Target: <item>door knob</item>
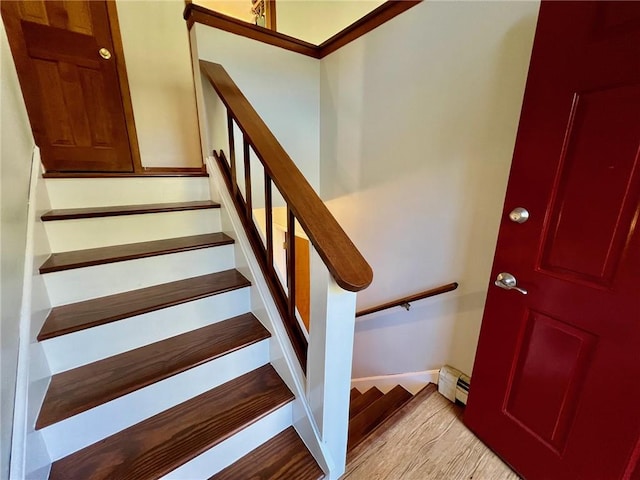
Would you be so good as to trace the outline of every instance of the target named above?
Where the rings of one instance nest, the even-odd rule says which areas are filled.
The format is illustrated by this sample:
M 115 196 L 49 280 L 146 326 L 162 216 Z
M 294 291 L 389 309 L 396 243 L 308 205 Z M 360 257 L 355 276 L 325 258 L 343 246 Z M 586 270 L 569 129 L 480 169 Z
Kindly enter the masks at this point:
M 518 207 L 514 209 L 509 213 L 509 218 L 512 222 L 519 223 L 525 223 L 529 218 L 529 214 L 528 210 L 522 207 Z
M 100 48 L 99 51 L 100 56 L 105 59 L 107 60 L 111 58 L 111 52 L 106 48 Z
M 524 295 L 527 295 L 527 290 L 517 287 L 517 280 L 511 273 L 503 272 L 498 274 L 494 284 L 499 287 L 506 290 L 515 290 Z

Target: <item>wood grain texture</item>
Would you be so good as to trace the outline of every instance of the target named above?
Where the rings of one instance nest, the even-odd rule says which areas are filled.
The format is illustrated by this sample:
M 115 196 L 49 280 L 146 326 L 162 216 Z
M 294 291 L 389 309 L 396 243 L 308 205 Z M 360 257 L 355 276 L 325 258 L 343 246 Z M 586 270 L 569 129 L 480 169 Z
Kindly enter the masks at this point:
M 349 417 L 351 419 L 362 411 L 370 405 L 376 400 L 382 397 L 383 393 L 376 387 L 373 387 L 368 390 L 360 395 L 350 402 Z
M 369 434 L 382 425 L 385 420 L 393 415 L 393 413 L 412 398 L 412 394 L 399 385 L 388 392 L 383 396 L 375 401 L 357 415 L 350 419 L 349 424 L 348 444 L 347 449 L 352 449 L 365 439 Z
M 384 425 L 380 428 L 378 428 L 371 432 L 359 443 L 347 452 L 347 463 L 351 462 L 367 449 L 370 445 L 374 444 L 377 440 L 386 430 L 391 428 L 403 419 L 407 415 L 411 412 L 420 407 L 420 404 L 426 400 L 431 395 L 437 392 L 437 386 L 430 383 L 414 395 L 403 405 L 384 421 Z
M 41 341 L 62 335 L 78 331 L 187 302 L 249 286 L 250 282 L 236 270 L 227 270 L 141 289 L 56 307 L 51 310 L 37 338 Z
M 193 201 L 189 202 L 182 202 L 155 204 L 133 205 L 102 207 L 81 208 L 67 209 L 55 209 L 47 212 L 41 216 L 41 220 L 46 221 L 76 219 L 106 217 L 153 213 L 170 212 L 205 209 L 220 208 L 220 204 L 210 201 Z
M 39 269 L 41 274 L 71 269 L 116 262 L 199 249 L 235 243 L 232 238 L 223 233 L 206 234 L 144 242 L 81 250 L 57 253 L 52 254 Z
M 35 428 L 40 429 L 136 390 L 267 338 L 271 335 L 253 315 L 249 313 L 114 356 L 52 376 Z
M 356 313 L 356 317 L 367 315 L 373 313 L 387 309 L 399 306 L 423 299 L 449 292 L 458 288 L 458 283 L 454 282 L 439 287 L 401 298 L 396 300 L 359 311 Z
M 200 60 L 201 69 L 207 77 L 262 162 L 266 173 L 275 184 L 303 229 L 335 280 L 344 289 L 350 291 L 359 291 L 369 286 L 373 278 L 372 269 L 291 159 L 246 98 L 221 65 Z
M 186 5 L 183 15 L 189 28 L 195 23 L 206 25 L 275 46 L 291 51 L 315 58 L 319 58 L 319 50 L 317 46 L 311 43 L 262 27 L 257 26 L 220 13 L 195 4 L 190 3 Z
M 267 480 L 316 480 L 324 478 L 324 474 L 292 426 L 285 430 L 208 480 L 216 480 L 262 479 Z
M 94 480 L 150 480 L 159 478 L 224 440 L 245 427 L 292 401 L 294 397 L 272 367 L 266 365 L 135 425 L 101 441 L 53 463 L 49 480 L 89 479 Z
M 43 1 L 44 10 L 21 6 L 21 2 L 2 1 L 1 6 L 3 18 L 35 139 L 40 148 L 43 162 L 47 170 L 68 171 L 111 171 L 130 172 L 134 170 L 124 108 L 122 102 L 122 92 L 115 59 L 103 60 L 97 53 L 100 47 L 107 48 L 115 58 L 122 55 L 114 46 L 106 1 L 84 1 L 69 2 Z M 35 22 L 29 21 L 35 16 L 39 17 Z
M 174 169 L 150 170 L 146 170 L 132 173 L 96 172 L 47 172 L 43 174 L 43 178 L 107 178 L 130 177 L 209 177 L 208 173 L 199 169 L 184 171 L 186 170 Z
M 465 427 L 461 420 L 463 410 L 437 393 L 433 393 L 389 428 L 384 430 L 371 444 L 358 447 L 355 451 L 360 450 L 360 454 L 349 462 L 343 480 L 400 480 L 518 480 L 518 476 Z
M 350 403 L 354 401 L 353 400 L 361 395 L 361 393 L 358 389 L 354 388 L 353 387 L 350 391 Z

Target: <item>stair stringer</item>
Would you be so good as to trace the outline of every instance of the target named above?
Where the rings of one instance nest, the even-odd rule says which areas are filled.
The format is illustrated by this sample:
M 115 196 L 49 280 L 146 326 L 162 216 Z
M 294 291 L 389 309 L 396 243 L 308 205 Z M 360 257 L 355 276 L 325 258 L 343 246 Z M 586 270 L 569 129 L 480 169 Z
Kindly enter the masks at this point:
M 318 426 L 314 419 L 311 407 L 307 399 L 305 390 L 306 378 L 285 329 L 284 324 L 267 284 L 235 208 L 234 204 L 223 180 L 222 173 L 213 157 L 207 157 L 206 163 L 211 191 L 211 199 L 220 203 L 222 231 L 235 239 L 236 269 L 251 281 L 251 311 L 271 333 L 270 348 L 270 362 L 295 396 L 293 404 L 293 426 L 328 478 L 333 480 L 332 472 L 334 468 L 328 451 L 321 439 Z
M 39 150 L 36 146 L 33 153 L 28 205 L 25 258 L 20 320 L 20 336 L 11 449 L 10 478 L 39 479 L 48 477 L 51 461 L 41 432 L 35 430 L 35 420 L 42 404 L 51 378 L 51 374 L 46 356 L 41 345 L 36 338 L 51 308 L 43 277 L 38 270 L 39 266 L 51 253 L 46 233 L 40 215 L 50 209 L 49 195 L 43 177 Z

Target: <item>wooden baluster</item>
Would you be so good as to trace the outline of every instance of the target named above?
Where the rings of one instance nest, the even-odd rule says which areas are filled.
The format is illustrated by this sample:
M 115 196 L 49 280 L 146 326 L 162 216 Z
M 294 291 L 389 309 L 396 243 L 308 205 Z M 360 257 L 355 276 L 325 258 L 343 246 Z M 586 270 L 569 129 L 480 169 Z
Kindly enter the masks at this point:
M 291 321 L 294 321 L 296 317 L 295 312 L 296 310 L 295 297 L 295 218 L 293 212 L 287 207 L 287 232 L 286 236 L 287 254 L 287 282 L 289 305 L 289 314 Z
M 244 165 L 245 185 L 245 189 L 246 195 L 245 197 L 246 215 L 249 220 L 252 220 L 252 193 L 251 189 L 250 154 L 250 146 L 246 138 L 243 135 L 244 153 Z
M 273 269 L 273 232 L 272 209 L 272 196 L 271 179 L 268 174 L 264 171 L 265 187 L 265 212 L 266 234 L 267 264 L 269 269 Z
M 235 153 L 234 130 L 234 124 L 233 119 L 230 112 L 227 110 L 227 119 L 229 142 L 229 156 L 231 176 L 232 185 L 234 198 L 236 198 L 238 189 L 237 182 L 236 170 Z

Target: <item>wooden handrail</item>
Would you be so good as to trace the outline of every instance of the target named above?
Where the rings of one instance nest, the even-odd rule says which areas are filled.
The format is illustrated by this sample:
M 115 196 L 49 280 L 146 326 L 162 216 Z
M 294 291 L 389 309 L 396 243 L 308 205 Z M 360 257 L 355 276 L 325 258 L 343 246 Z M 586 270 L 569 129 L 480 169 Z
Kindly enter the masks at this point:
M 188 3 L 185 8 L 183 15 L 189 29 L 196 23 L 203 24 L 288 50 L 315 58 L 320 59 L 367 33 L 405 11 L 421 2 L 423 0 L 388 0 L 371 12 L 342 30 L 319 45 L 307 42 L 294 37 L 251 24 L 206 8 L 200 5 Z
M 458 283 L 454 282 L 442 286 L 409 296 L 405 297 L 373 307 L 356 312 L 356 317 L 359 317 L 387 309 L 399 306 L 404 306 L 412 302 L 449 292 L 457 289 Z
M 187 23 L 187 27 L 190 29 L 194 23 L 198 23 L 216 28 L 282 48 L 315 58 L 319 58 L 320 51 L 317 45 L 265 28 L 257 26 L 224 14 L 211 10 L 199 5 L 190 3 L 185 6 L 183 17 Z
M 200 68 L 206 76 L 238 126 L 250 143 L 269 177 L 275 184 L 326 266 L 338 285 L 346 290 L 356 292 L 369 286 L 373 278 L 373 273 L 371 268 L 322 201 L 249 102 L 221 65 L 200 60 Z

